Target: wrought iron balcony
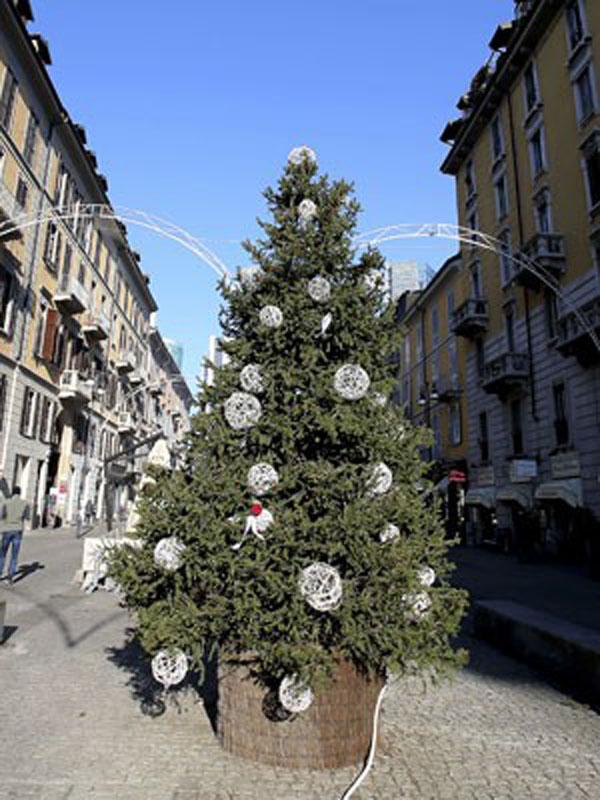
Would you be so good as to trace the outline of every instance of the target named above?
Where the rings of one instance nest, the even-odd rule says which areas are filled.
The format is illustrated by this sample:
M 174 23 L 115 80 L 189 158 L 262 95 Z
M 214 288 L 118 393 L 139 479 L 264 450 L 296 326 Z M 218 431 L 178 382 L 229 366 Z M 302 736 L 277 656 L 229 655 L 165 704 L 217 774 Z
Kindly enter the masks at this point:
M 84 320 L 82 326 L 83 333 L 90 339 L 96 341 L 107 339 L 110 332 L 110 324 L 106 315 L 100 311 L 96 311 L 88 314 Z
M 522 251 L 524 256 L 530 259 L 544 271 L 550 273 L 551 277 L 555 279 L 559 278 L 566 270 L 566 259 L 564 243 L 564 236 L 554 233 L 538 233 L 527 242 Z M 528 288 L 537 290 L 541 282 L 535 271 L 516 260 L 513 264 L 513 272 L 517 283 Z
M 524 386 L 529 381 L 530 367 L 529 355 L 523 353 L 505 352 L 485 363 L 481 383 L 482 387 L 486 392 L 502 396 L 516 388 Z
M 62 313 L 69 314 L 79 313 L 85 310 L 89 307 L 89 298 L 88 293 L 84 286 L 75 278 L 67 274 L 61 276 L 58 287 L 55 293 L 54 298 L 55 305 Z
M 117 360 L 115 365 L 116 369 L 119 374 L 126 374 L 131 372 L 135 370 L 137 363 L 133 353 L 128 352 L 126 353 L 122 353 Z
M 140 385 L 145 381 L 145 377 L 139 369 L 135 369 L 128 374 L 128 380 L 132 386 L 136 386 Z
M 581 317 L 574 311 L 568 312 L 558 320 L 556 348 L 563 356 L 574 356 L 583 366 L 587 367 L 600 362 L 600 352 L 590 334 L 590 328 L 600 340 L 600 295 L 580 307 L 578 311 Z
M 480 298 L 469 298 L 454 311 L 452 321 L 452 329 L 455 334 L 467 338 L 474 338 L 487 330 L 489 321 L 488 305 L 487 300 Z
M 133 432 L 135 428 L 135 425 L 132 414 L 129 412 L 119 412 L 118 423 L 118 432 L 121 434 L 128 434 Z
M 442 375 L 436 383 L 435 385 L 438 395 L 438 400 L 443 403 L 451 403 L 457 400 L 462 394 L 463 390 L 458 378 L 458 375 Z
M 88 404 L 92 400 L 93 385 L 93 381 L 86 378 L 76 370 L 64 370 L 60 377 L 59 390 L 59 399 L 64 403 Z
M 162 393 L 163 389 L 159 381 L 155 381 L 149 385 L 148 390 L 149 388 L 149 392 L 152 396 L 159 397 Z

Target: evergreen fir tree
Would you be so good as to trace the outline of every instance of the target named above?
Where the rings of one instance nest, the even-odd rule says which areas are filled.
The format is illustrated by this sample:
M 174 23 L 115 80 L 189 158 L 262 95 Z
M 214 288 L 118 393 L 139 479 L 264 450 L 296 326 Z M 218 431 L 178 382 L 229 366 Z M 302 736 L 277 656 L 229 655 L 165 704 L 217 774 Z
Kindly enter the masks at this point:
M 427 493 L 426 465 L 419 454 L 431 434 L 408 423 L 390 397 L 394 386 L 394 354 L 400 351 L 401 338 L 392 307 L 384 302 L 382 255 L 372 248 L 357 255 L 352 244 L 359 208 L 348 183 L 320 176 L 311 151 L 300 149 L 289 162 L 276 188 L 264 192 L 273 219 L 260 223 L 265 238 L 244 245 L 257 269 L 221 286 L 225 303 L 222 312 L 223 346 L 231 361 L 216 371 L 214 385 L 201 387 L 183 469 L 168 473 L 155 472 L 156 483 L 144 489 L 137 532 L 143 543 L 141 550 L 122 548 L 112 556 L 111 573 L 136 616 L 138 637 L 149 654 L 180 647 L 199 667 L 204 643 L 217 643 L 222 654 L 252 654 L 256 672 L 272 687 L 291 674 L 314 688 L 328 675 L 336 657 L 345 657 L 369 673 L 433 667 L 438 675 L 463 662 L 465 656 L 450 645 L 465 609 L 465 593 L 450 586 L 447 544 L 437 508 Z M 330 610 L 315 609 L 301 589 L 302 572 L 314 564 L 330 565 L 341 576 L 341 596 Z M 155 546 L 167 536 L 182 545 L 177 569 L 166 569 L 155 562 Z M 349 386 L 362 396 L 350 400 L 339 393 L 339 370 L 348 365 L 359 366 L 364 373 L 350 368 L 351 378 L 369 378 L 369 386 Z M 258 419 L 245 427 L 234 427 L 236 398 Z M 257 487 L 251 468 L 266 463 L 266 484 Z M 385 486 L 384 464 L 391 470 L 392 486 Z

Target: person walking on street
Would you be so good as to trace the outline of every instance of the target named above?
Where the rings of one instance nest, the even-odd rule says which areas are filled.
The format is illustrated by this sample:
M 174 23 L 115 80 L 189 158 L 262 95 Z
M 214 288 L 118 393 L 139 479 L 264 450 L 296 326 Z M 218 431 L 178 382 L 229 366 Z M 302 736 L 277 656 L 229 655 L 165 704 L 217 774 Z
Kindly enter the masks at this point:
M 2 537 L 0 548 L 0 580 L 4 569 L 4 563 L 10 546 L 11 554 L 7 576 L 9 585 L 12 585 L 17 569 L 18 557 L 23 535 L 25 520 L 29 518 L 29 505 L 21 496 L 20 487 L 15 487 L 11 497 L 1 504 L 0 523 L 0 530 Z

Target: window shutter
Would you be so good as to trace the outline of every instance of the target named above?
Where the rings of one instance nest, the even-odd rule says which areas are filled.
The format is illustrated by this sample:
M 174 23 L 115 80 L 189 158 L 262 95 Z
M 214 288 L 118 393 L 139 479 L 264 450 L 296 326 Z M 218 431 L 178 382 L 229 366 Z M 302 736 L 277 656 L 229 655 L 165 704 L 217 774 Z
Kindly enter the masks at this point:
M 20 435 L 26 435 L 27 420 L 28 420 L 32 389 L 26 388 L 24 394 L 22 410 L 20 424 Z
M 46 320 L 45 329 L 42 341 L 41 357 L 49 362 L 53 360 L 55 345 L 59 320 L 59 315 L 57 310 L 48 308 L 46 314 Z
M 7 379 L 5 374 L 0 377 L 0 430 L 3 430 L 4 426 L 4 415 L 6 394 Z
M 33 438 L 36 438 L 38 434 L 38 427 L 40 411 L 40 402 L 42 397 L 39 393 L 33 392 L 33 399 L 34 411 L 32 416 L 30 428 L 28 432 L 29 436 Z

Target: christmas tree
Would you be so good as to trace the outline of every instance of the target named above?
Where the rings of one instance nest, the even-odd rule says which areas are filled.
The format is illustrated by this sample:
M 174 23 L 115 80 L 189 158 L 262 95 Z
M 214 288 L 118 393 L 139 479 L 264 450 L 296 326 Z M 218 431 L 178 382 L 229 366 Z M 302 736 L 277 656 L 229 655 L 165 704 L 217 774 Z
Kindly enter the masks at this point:
M 191 665 L 201 666 L 203 645 L 216 642 L 222 655 L 251 654 L 255 674 L 268 686 L 302 691 L 279 693 L 294 711 L 306 706 L 312 688 L 326 681 L 336 658 L 345 658 L 370 675 L 430 668 L 440 675 L 465 660 L 450 644 L 465 609 L 465 594 L 449 585 L 448 543 L 426 479 L 427 465 L 419 454 L 431 434 L 408 423 L 390 398 L 394 385 L 394 354 L 400 351 L 401 333 L 385 300 L 382 254 L 370 248 L 357 255 L 352 243 L 359 207 L 347 182 L 320 176 L 313 151 L 304 147 L 293 150 L 277 188 L 264 192 L 272 218 L 260 223 L 265 238 L 244 245 L 254 265 L 221 286 L 223 346 L 230 363 L 215 371 L 214 385 L 201 387 L 183 468 L 171 473 L 156 469 L 140 500 L 137 533 L 144 545 L 138 550 L 123 548 L 112 554 L 110 570 L 128 606 L 136 612 L 138 638 L 153 660 L 154 675 L 167 685 L 177 682 Z

